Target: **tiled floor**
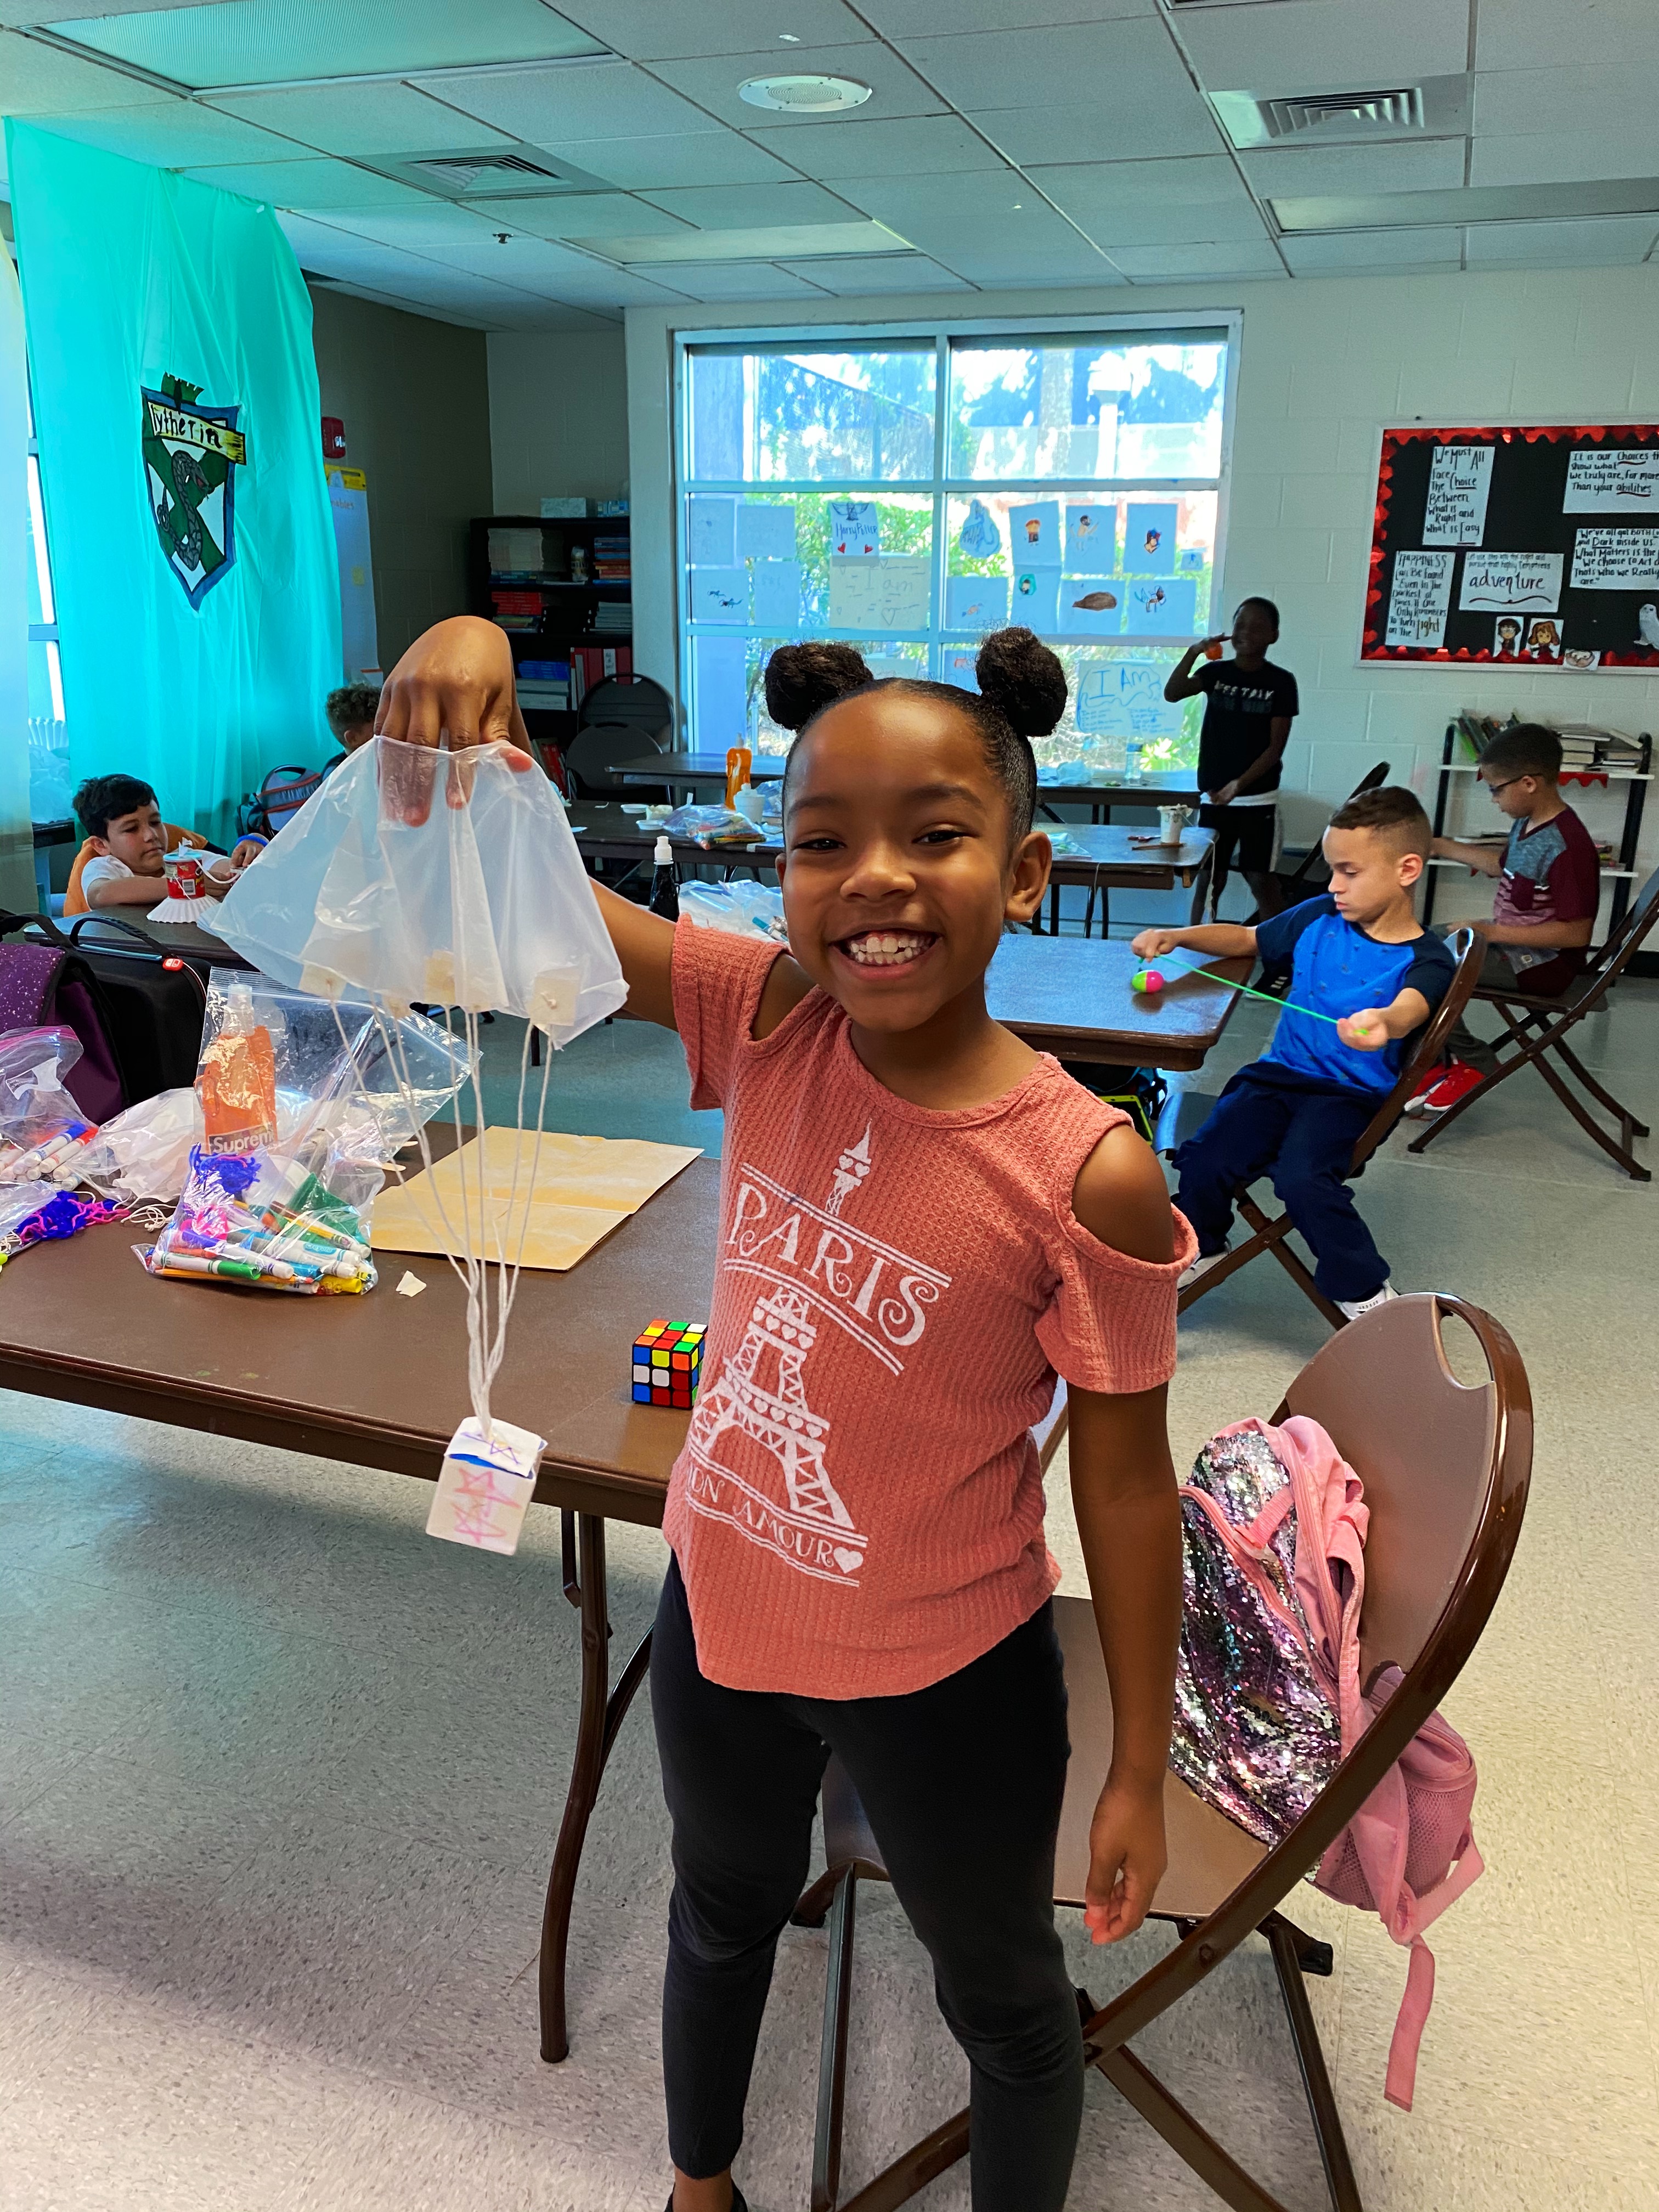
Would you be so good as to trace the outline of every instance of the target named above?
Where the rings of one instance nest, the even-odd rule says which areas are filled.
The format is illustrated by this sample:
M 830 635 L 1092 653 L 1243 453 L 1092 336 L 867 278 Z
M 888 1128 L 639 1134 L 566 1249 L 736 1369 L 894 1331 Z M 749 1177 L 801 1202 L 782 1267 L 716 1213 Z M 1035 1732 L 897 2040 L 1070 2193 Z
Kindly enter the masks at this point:
M 666 2191 L 654 2020 L 667 1878 L 665 1830 L 643 1711 L 625 1729 L 590 1836 L 571 1947 L 574 2055 L 556 2069 L 537 2057 L 533 1966 L 545 1869 L 571 1751 L 577 1650 L 550 1515 L 537 1514 L 515 1560 L 471 1556 L 423 1537 L 423 1485 L 0 1395 L 0 2212 L 657 2212 Z M 1337 1975 L 1310 1984 L 1370 2212 L 1645 2212 L 1659 2200 L 1659 1804 L 1650 1771 L 1659 1714 L 1652 1466 L 1659 1398 L 1652 1291 L 1656 1198 L 1615 1174 L 1526 1077 L 1415 1161 L 1395 1141 L 1366 1175 L 1362 1198 L 1402 1287 L 1451 1286 L 1492 1309 L 1518 1339 L 1540 1411 L 1534 1495 L 1510 1585 L 1448 1709 L 1481 1764 L 1477 1829 L 1490 1871 L 1435 1933 L 1440 1983 L 1410 2118 L 1382 2102 L 1382 2061 L 1405 1965 L 1374 1923 L 1307 1893 L 1300 1917 L 1337 1946 Z M 1143 2041 L 1146 2056 L 1295 2212 L 1316 2212 L 1323 2196 L 1265 1953 L 1252 1945 Z M 860 1919 L 848 2168 L 855 2179 L 960 2102 L 963 2068 L 933 2010 L 927 1971 L 890 1899 L 869 1891 Z M 1178 1461 L 1222 1421 L 1270 1407 L 1324 1329 L 1278 1271 L 1261 1262 L 1194 1310 L 1172 1401 Z M 824 1939 L 793 1930 L 783 1942 L 741 2170 L 755 2212 L 805 2208 Z M 621 1023 L 584 1039 L 556 1067 L 550 1122 L 717 1143 L 714 1117 L 688 1115 L 673 1041 Z M 1211 2199 L 1103 2082 L 1092 2082 L 1073 2203 L 1108 2212 L 1199 2212 Z M 1644 1112 L 1656 1104 L 1657 985 L 1631 985 L 1586 1050 Z M 611 1532 L 616 1635 L 624 1648 L 649 1617 L 664 1555 L 654 1534 Z M 1092 1954 L 1071 1927 L 1074 1968 L 1098 1996 L 1139 1971 L 1168 1936 L 1148 1930 L 1118 1955 Z M 1249 1008 L 1198 1083 L 1207 1092 L 1259 1047 L 1265 1010 Z M 1062 1461 L 1052 1477 L 1051 1537 L 1079 1587 Z M 959 2172 L 921 2201 L 964 2208 Z M 27 1296 L 27 1260 L 5 1273 L 0 1297 Z

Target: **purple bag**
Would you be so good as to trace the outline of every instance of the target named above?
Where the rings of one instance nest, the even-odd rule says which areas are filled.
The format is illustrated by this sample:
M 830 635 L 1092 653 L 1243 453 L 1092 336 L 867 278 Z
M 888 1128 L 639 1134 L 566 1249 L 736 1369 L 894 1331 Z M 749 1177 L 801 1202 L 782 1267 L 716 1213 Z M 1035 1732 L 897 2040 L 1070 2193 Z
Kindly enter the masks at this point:
M 100 1125 L 127 1104 L 114 1048 L 100 1008 L 100 995 L 95 978 L 80 957 L 45 945 L 0 943 L 0 1031 L 21 1028 L 62 1026 L 72 1030 L 82 1045 L 82 1058 L 65 1077 L 65 1087 L 87 1118 Z

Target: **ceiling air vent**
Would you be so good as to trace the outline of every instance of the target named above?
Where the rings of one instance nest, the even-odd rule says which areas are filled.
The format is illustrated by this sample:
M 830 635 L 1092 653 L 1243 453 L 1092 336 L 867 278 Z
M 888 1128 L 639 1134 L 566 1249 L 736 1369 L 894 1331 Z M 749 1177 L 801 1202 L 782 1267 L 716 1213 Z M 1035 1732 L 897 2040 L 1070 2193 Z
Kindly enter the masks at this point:
M 416 159 L 407 166 L 441 187 L 465 193 L 473 191 L 482 180 L 489 185 L 531 179 L 556 185 L 565 181 L 560 173 L 514 152 L 441 155 Z
M 444 151 L 358 157 L 358 165 L 431 194 L 451 199 L 544 197 L 558 193 L 604 191 L 608 189 L 602 180 L 533 146 L 500 141 L 485 147 L 463 145 Z
M 1414 85 L 1273 95 L 1251 91 L 1216 91 L 1208 97 L 1234 145 L 1241 149 L 1382 137 L 1458 135 L 1468 129 L 1470 80 L 1461 76 L 1425 78 Z

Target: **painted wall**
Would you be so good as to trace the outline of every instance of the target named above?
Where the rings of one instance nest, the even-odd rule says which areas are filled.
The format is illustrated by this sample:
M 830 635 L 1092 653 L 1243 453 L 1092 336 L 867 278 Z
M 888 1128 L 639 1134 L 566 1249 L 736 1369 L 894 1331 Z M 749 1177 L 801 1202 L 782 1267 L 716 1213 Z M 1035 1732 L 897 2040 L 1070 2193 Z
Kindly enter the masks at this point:
M 489 403 L 495 513 L 537 514 L 543 495 L 619 497 L 627 487 L 629 472 L 626 347 L 621 328 L 612 331 L 552 334 L 495 333 L 489 338 Z
M 324 412 L 344 420 L 349 465 L 368 474 L 380 659 L 388 672 L 410 641 L 433 622 L 465 608 L 467 524 L 491 510 L 492 495 L 486 341 L 483 334 L 313 285 L 313 337 Z
M 1016 327 L 1022 315 L 1158 313 L 1238 307 L 1243 317 L 1222 605 L 1254 592 L 1276 599 L 1284 619 L 1278 659 L 1297 674 L 1302 706 L 1285 765 L 1286 832 L 1310 831 L 1380 758 L 1431 802 L 1446 720 L 1457 707 L 1659 732 L 1659 678 L 1356 666 L 1369 550 L 1379 428 L 1386 422 L 1587 422 L 1659 418 L 1659 271 L 1646 268 L 1263 282 L 1012 295 L 976 300 L 897 298 L 738 308 L 630 309 L 626 313 L 631 468 L 635 514 L 672 512 L 671 360 L 675 328 L 745 329 L 995 317 Z M 634 559 L 636 666 L 671 684 L 675 663 L 674 544 L 669 533 L 637 533 Z M 1485 910 L 1448 871 L 1439 914 Z M 1659 861 L 1659 810 L 1650 811 L 1643 844 L 1646 866 Z M 1591 829 L 1613 828 L 1611 811 L 1584 804 Z M 1495 811 L 1477 799 L 1470 826 L 1496 827 Z

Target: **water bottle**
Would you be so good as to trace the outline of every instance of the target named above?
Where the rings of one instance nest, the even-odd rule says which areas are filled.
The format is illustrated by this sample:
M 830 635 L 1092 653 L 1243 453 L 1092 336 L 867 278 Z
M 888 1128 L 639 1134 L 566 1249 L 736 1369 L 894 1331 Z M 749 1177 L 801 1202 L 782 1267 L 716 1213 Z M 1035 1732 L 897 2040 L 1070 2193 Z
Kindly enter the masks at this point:
M 673 921 L 678 920 L 679 912 L 678 882 L 671 840 L 665 836 L 659 836 L 655 841 L 653 872 L 647 903 L 651 911 Z
M 1132 738 L 1126 742 L 1124 774 L 1126 782 L 1132 784 L 1138 783 L 1141 779 L 1141 744 L 1139 739 Z

